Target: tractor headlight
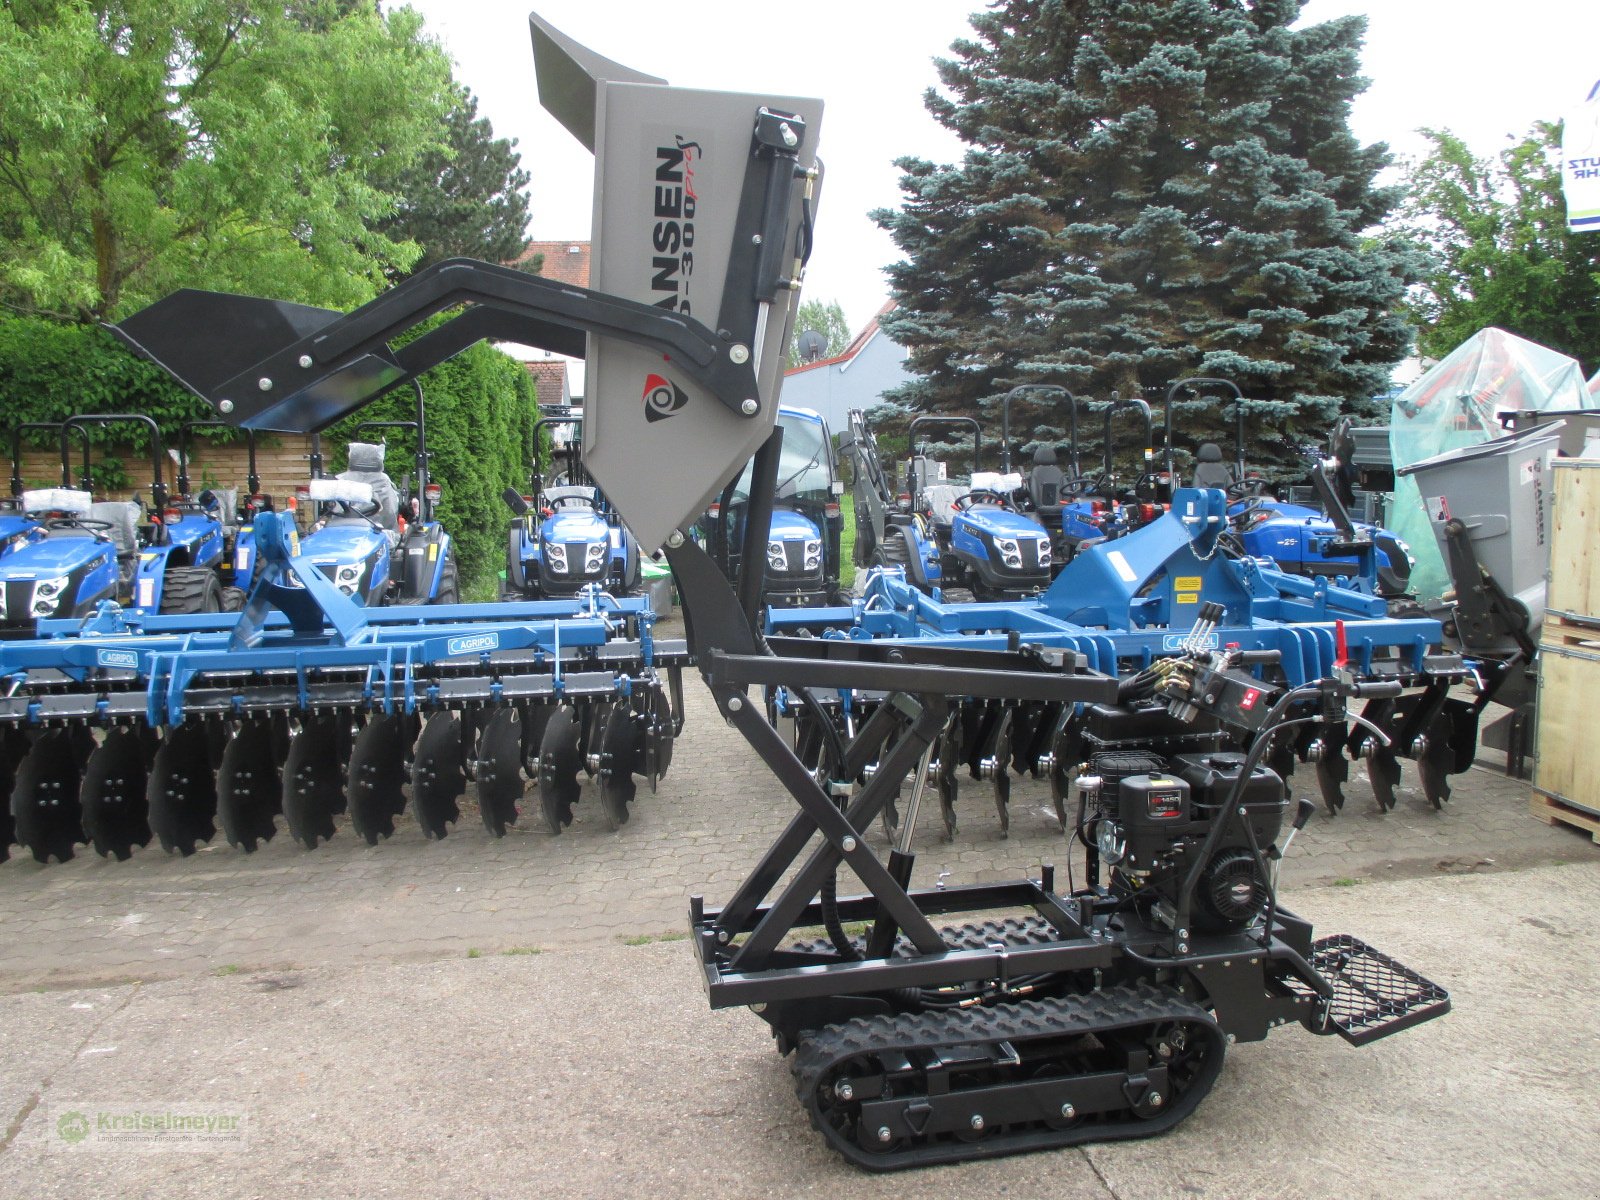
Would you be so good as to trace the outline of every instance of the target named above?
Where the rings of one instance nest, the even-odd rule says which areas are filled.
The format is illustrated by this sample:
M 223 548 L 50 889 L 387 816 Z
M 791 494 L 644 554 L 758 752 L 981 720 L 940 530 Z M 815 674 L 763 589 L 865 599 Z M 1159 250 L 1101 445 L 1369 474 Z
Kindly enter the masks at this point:
M 1052 561 L 1052 553 L 1048 538 L 1038 539 L 1037 546 L 1037 552 L 1038 562 L 1041 567 L 1047 567 L 1051 565 Z
M 360 564 L 346 564 L 338 567 L 335 582 L 341 586 L 348 584 L 353 584 L 359 580 L 362 573 L 362 568 Z
M 35 585 L 32 611 L 34 616 L 50 616 L 56 611 L 70 582 L 70 574 L 38 581 Z
M 550 543 L 545 546 L 546 557 L 553 573 L 565 574 L 568 569 L 568 565 L 565 545 L 557 543 Z
M 995 538 L 995 544 L 1005 566 L 1014 569 L 1021 569 L 1022 563 L 1018 540 L 1014 538 Z
M 811 570 L 820 569 L 822 565 L 822 544 L 820 540 L 814 539 L 808 539 L 805 543 L 805 570 Z
M 600 541 L 589 544 L 586 553 L 585 573 L 592 573 L 603 568 L 609 548 L 609 541 Z
M 769 567 L 778 570 L 783 570 L 787 564 L 784 543 L 780 540 L 770 540 L 767 544 L 767 557 Z

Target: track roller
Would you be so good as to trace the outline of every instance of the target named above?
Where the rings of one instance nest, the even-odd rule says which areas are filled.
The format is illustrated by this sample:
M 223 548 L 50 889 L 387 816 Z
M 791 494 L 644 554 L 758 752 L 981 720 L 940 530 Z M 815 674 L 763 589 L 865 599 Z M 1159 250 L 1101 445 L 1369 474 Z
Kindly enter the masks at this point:
M 64 863 L 74 856 L 76 844 L 86 842 L 81 823 L 79 762 L 86 756 L 75 731 L 51 730 L 39 736 L 18 764 L 11 797 L 11 809 L 17 842 L 28 849 L 39 864 L 47 863 L 52 856 Z
M 1091 994 L 940 1012 L 861 1018 L 813 1031 L 800 1038 L 792 1065 L 800 1100 L 829 1146 L 857 1165 L 874 1171 L 918 1167 L 1017 1152 L 1154 1135 L 1172 1128 L 1198 1107 L 1221 1071 L 1227 1041 L 1211 1015 L 1173 990 L 1144 984 L 1112 987 Z
M 255 852 L 260 842 L 271 840 L 276 832 L 275 816 L 282 811 L 283 789 L 279 781 L 273 724 L 267 720 L 245 721 L 232 731 L 224 747 L 217 777 L 217 804 L 218 818 L 227 842 L 247 853 Z
M 483 727 L 478 739 L 475 778 L 481 817 L 486 828 L 494 837 L 504 837 L 508 825 L 515 823 L 519 814 L 517 806 L 525 791 L 522 748 L 524 723 L 521 709 L 508 705 L 498 709 Z
M 541 808 L 547 826 L 552 834 L 559 834 L 573 819 L 572 805 L 578 801 L 580 786 L 576 776 L 583 767 L 583 757 L 580 745 L 582 730 L 577 714 L 570 706 L 562 705 L 549 717 L 541 741 L 539 775 Z
M 209 842 L 216 833 L 217 790 L 210 759 L 210 735 L 205 725 L 188 723 L 170 728 L 153 756 L 147 787 L 150 827 L 163 848 L 188 857 L 196 851 L 196 842 Z
M 646 715 L 634 711 L 625 705 L 619 704 L 611 707 L 604 721 L 600 738 L 600 765 L 598 774 L 601 811 L 609 827 L 615 831 L 629 820 L 629 805 L 635 800 L 637 789 L 634 774 L 645 770 Z
M 331 715 L 318 715 L 302 719 L 297 728 L 291 727 L 289 746 L 282 779 L 282 808 L 292 837 L 309 849 L 315 849 L 321 840 L 331 840 L 335 833 L 334 816 L 346 809 L 340 769 L 340 741 L 339 718 Z
M 435 712 L 427 718 L 416 745 L 412 768 L 412 812 L 427 838 L 441 839 L 448 835 L 450 825 L 460 820 L 460 812 L 457 800 L 464 792 L 466 781 L 463 742 L 464 724 L 451 712 Z
M 123 861 L 130 857 L 134 847 L 147 847 L 153 835 L 148 817 L 147 786 L 149 760 L 144 735 L 132 729 L 117 728 L 110 730 L 85 764 L 80 793 L 83 827 L 97 854 Z
M 373 717 L 356 734 L 351 751 L 346 789 L 347 804 L 352 830 L 370 846 L 393 835 L 395 828 L 394 818 L 405 811 L 404 787 L 407 781 L 406 759 L 414 734 L 414 720 L 406 716 L 381 714 Z

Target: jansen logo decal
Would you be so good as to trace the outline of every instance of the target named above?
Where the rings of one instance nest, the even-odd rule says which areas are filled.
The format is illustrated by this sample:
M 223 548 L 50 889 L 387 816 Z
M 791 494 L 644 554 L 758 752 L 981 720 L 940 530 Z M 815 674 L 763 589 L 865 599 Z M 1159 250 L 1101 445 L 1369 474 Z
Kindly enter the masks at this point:
M 499 647 L 499 638 L 496 632 L 450 638 L 447 643 L 447 652 L 450 656 L 491 651 Z
M 659 375 L 651 373 L 645 380 L 643 398 L 647 420 L 653 422 L 668 418 L 684 407 L 688 398 L 685 392 L 673 382 Z

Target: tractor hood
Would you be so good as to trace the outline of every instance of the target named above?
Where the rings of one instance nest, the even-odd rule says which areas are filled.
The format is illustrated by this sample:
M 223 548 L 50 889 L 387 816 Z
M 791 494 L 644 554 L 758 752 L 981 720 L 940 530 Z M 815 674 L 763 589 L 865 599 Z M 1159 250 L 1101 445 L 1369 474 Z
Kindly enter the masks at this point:
M 54 578 L 65 575 L 114 551 L 110 542 L 91 537 L 53 537 L 17 549 L 0 560 L 0 580 L 11 581 Z
M 793 510 L 778 508 L 773 511 L 770 527 L 770 540 L 779 541 L 806 540 L 817 540 L 821 535 L 816 524 L 805 516 Z
M 541 525 L 541 535 L 544 541 L 561 542 L 590 542 L 607 541 L 610 537 L 610 526 L 604 518 L 591 510 L 560 511 L 544 519 Z
M 1034 538 L 1048 536 L 1041 525 L 1025 515 L 995 506 L 979 505 L 957 514 L 955 521 L 977 531 L 996 537 L 1025 537 Z
M 369 525 L 351 523 L 326 526 L 305 538 L 301 545 L 301 554 L 319 566 L 340 565 L 366 561 L 381 553 L 388 553 L 392 546 L 386 533 Z

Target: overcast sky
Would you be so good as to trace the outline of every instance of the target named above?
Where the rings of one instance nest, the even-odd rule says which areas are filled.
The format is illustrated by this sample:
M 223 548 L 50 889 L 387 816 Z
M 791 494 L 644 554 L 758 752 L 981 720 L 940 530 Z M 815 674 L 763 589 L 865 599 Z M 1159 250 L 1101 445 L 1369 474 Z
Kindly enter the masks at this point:
M 894 159 L 907 153 L 945 163 L 959 160 L 964 146 L 926 114 L 921 94 L 938 82 L 931 60 L 971 31 L 966 17 L 983 6 L 975 0 L 812 0 L 806 5 L 734 0 L 409 0 L 457 62 L 457 78 L 475 92 L 497 135 L 515 138 L 532 182 L 531 236 L 540 240 L 587 239 L 591 219 L 593 158 L 538 106 L 526 15 L 532 9 L 578 41 L 620 63 L 690 87 L 819 96 L 826 102 L 820 147 L 828 174 L 804 298 L 840 301 L 855 331 L 888 299 L 882 267 L 900 257 L 892 242 L 865 214 L 901 201 Z M 1420 152 L 1419 127 L 1449 127 L 1481 154 L 1492 153 L 1539 119 L 1556 119 L 1574 108 L 1600 76 L 1600 3 L 1595 0 L 1307 0 L 1302 21 L 1311 22 L 1359 12 L 1370 19 L 1363 64 L 1372 86 L 1355 104 L 1352 127 L 1362 141 L 1386 141 L 1400 153 Z

